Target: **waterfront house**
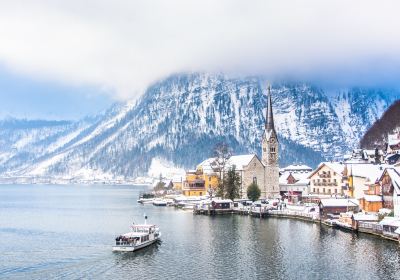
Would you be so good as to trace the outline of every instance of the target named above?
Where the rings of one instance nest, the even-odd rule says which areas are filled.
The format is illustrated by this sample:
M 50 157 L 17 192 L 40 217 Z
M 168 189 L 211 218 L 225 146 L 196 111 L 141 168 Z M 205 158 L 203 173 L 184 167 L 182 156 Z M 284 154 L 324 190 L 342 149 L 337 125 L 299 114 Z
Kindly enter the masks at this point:
M 351 218 L 352 222 L 352 227 L 354 230 L 358 230 L 359 228 L 360 223 L 368 223 L 377 224 L 379 220 L 379 219 L 378 215 L 374 214 L 365 213 L 359 212 L 361 213 L 354 213 Z
M 381 187 L 382 196 L 383 202 L 383 207 L 388 209 L 392 209 L 395 217 L 400 217 L 400 172 L 394 168 L 386 168 L 381 176 L 378 181 Z
M 340 163 L 332 162 L 323 162 L 307 177 L 310 181 L 310 193 L 316 195 L 324 195 L 339 196 L 343 195 L 343 189 L 341 184 L 343 175 L 342 174 L 344 170 L 344 165 Z
M 209 194 L 214 194 L 218 185 L 219 181 L 219 171 L 215 162 L 216 158 L 211 158 L 204 161 L 197 166 L 196 170 L 190 170 L 186 172 L 186 176 L 182 189 L 182 194 L 188 196 L 201 196 Z
M 284 168 L 280 171 L 279 183 L 280 193 L 282 197 L 287 197 L 290 203 L 295 203 L 301 200 L 303 195 L 308 195 L 308 191 L 310 179 L 309 181 L 308 177 L 312 171 L 311 167 L 304 165 L 291 165 Z
M 395 239 L 398 239 L 399 237 L 398 231 L 397 231 L 400 227 L 400 219 L 396 217 L 386 217 L 379 223 L 382 227 L 382 234 L 387 237 Z
M 206 195 L 206 188 L 205 181 L 203 178 L 202 174 L 198 173 L 198 171 L 196 170 L 190 170 L 186 172 L 186 176 L 182 189 L 182 194 L 186 196 L 199 196 Z
M 337 199 L 333 198 L 328 198 L 330 199 L 321 199 L 320 204 L 319 202 L 320 213 L 320 217 L 323 219 L 327 219 L 329 214 L 334 215 L 340 215 L 340 213 L 343 213 L 351 211 L 354 212 L 358 212 L 359 210 L 359 204 L 357 200 L 355 199 L 349 199 L 341 198 Z

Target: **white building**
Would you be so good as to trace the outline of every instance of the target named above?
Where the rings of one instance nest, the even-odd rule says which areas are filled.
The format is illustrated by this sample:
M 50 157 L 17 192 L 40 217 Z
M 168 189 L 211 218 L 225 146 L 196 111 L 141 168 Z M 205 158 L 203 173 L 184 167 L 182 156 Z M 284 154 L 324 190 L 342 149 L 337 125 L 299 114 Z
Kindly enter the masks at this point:
M 286 196 L 294 195 L 296 196 L 307 195 L 309 192 L 309 185 L 310 179 L 307 178 L 312 173 L 312 168 L 308 166 L 304 165 L 291 165 L 280 170 L 281 174 L 279 178 L 279 182 L 280 194 Z

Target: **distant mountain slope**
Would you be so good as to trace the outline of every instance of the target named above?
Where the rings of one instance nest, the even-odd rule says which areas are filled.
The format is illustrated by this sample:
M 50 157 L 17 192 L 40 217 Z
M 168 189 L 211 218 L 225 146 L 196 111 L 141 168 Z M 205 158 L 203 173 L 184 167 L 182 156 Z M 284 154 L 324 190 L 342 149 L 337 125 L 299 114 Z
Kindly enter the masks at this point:
M 138 101 L 115 105 L 105 113 L 93 119 L 57 126 L 48 127 L 49 131 L 47 136 L 33 141 L 29 140 L 34 129 L 28 131 L 25 137 L 17 129 L 7 137 L 17 142 L 17 138 L 28 143 L 25 148 L 1 153 L 2 162 L 0 172 L 13 176 L 84 178 L 132 178 L 145 173 L 149 167 L 153 158 L 164 158 L 182 167 L 191 168 L 212 154 L 212 148 L 217 142 L 226 141 L 236 153 L 260 153 L 260 143 L 265 117 L 266 98 L 265 94 L 267 82 L 260 77 L 238 78 L 230 78 L 226 76 L 200 73 L 174 75 L 151 86 Z M 315 166 L 324 159 L 337 157 L 357 146 L 360 138 L 366 130 L 383 112 L 399 94 L 393 91 L 358 89 L 338 90 L 328 94 L 324 89 L 302 83 L 282 83 L 273 85 L 272 89 L 275 123 L 279 135 L 281 148 L 280 161 L 282 166 L 296 162 L 300 162 Z
M 387 142 L 387 138 L 388 134 L 392 134 L 396 129 L 400 129 L 400 100 L 397 100 L 386 110 L 380 119 L 376 120 L 370 128 L 366 132 L 362 138 L 360 142 L 360 147 L 368 149 L 373 149 L 377 147 L 381 149 L 385 149 L 385 143 Z

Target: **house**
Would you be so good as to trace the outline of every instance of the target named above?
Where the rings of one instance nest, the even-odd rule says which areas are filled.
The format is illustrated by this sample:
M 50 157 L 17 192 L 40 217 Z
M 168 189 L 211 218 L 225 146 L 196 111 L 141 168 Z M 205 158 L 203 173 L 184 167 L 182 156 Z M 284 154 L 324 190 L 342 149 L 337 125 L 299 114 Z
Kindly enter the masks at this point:
M 382 227 L 382 234 L 387 237 L 395 239 L 398 239 L 399 237 L 398 230 L 400 227 L 400 219 L 396 217 L 386 217 L 381 221 L 379 223 Z
M 322 195 L 331 195 L 342 196 L 343 194 L 342 181 L 344 166 L 342 163 L 330 162 L 323 162 L 307 177 L 310 181 L 310 185 L 309 190 L 311 194 Z
M 327 219 L 329 214 L 338 215 L 341 213 L 350 212 L 348 211 L 357 212 L 359 211 L 359 204 L 357 200 L 355 199 L 347 199 L 341 198 L 337 199 L 331 198 L 329 199 L 321 199 L 319 205 L 320 211 L 320 215 L 321 219 Z
M 387 152 L 387 154 L 392 154 L 398 152 L 396 151 L 400 151 L 400 131 L 397 132 L 393 134 L 388 134 Z
M 373 195 L 365 194 L 363 197 L 358 199 L 361 209 L 366 212 L 379 212 L 379 209 L 383 208 L 383 203 L 382 196 L 378 195 Z
M 375 163 L 373 164 L 383 163 L 384 161 L 384 153 L 383 151 L 376 148 L 377 149 L 367 150 L 363 150 L 363 159 L 368 163 Z
M 182 194 L 188 196 L 201 196 L 209 194 L 213 195 L 214 194 L 219 183 L 219 175 L 215 165 L 215 158 L 211 158 L 204 161 L 197 166 L 196 170 L 190 170 L 186 172 L 186 177 L 182 187 Z
M 184 183 L 183 181 L 182 193 L 183 195 L 188 196 L 199 196 L 206 195 L 207 190 L 206 189 L 205 185 L 205 181 L 203 178 L 202 174 L 200 174 L 195 170 L 190 170 L 186 172 L 186 177 Z
M 395 217 L 400 217 L 400 172 L 394 168 L 386 168 L 381 176 L 378 181 L 381 187 L 382 196 L 383 200 L 383 207 L 388 209 L 392 209 Z
M 312 171 L 311 167 L 304 165 L 291 165 L 284 168 L 280 171 L 279 183 L 280 193 L 282 197 L 287 197 L 290 203 L 295 203 L 301 199 L 303 195 L 307 195 L 309 191 L 308 191 L 310 179 L 309 181 L 308 177 Z
M 373 163 L 377 164 L 379 163 L 383 163 L 384 159 L 384 153 L 383 151 L 376 148 L 376 149 L 369 150 L 365 149 L 353 149 L 352 154 L 344 156 L 345 163 Z
M 344 193 L 346 196 L 353 197 L 359 199 L 363 197 L 371 184 L 375 184 L 382 174 L 383 170 L 388 166 L 384 164 L 358 163 L 346 163 L 343 173 L 343 177 Z
M 358 230 L 360 222 L 365 222 L 372 223 L 376 224 L 379 220 L 379 216 L 375 214 L 371 214 L 363 213 L 359 212 L 361 213 L 356 213 L 352 215 L 351 220 L 352 218 L 352 227 L 354 230 Z

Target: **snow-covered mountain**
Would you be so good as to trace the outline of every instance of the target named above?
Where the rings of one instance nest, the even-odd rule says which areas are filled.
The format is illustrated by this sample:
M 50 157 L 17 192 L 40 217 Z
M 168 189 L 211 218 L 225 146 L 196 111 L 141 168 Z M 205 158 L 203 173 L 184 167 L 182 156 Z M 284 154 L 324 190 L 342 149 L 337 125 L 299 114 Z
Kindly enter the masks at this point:
M 1 128 L 0 136 L 8 143 L 0 150 L 0 171 L 4 176 L 55 177 L 91 179 L 117 179 L 126 180 L 146 173 L 153 158 L 163 158 L 181 167 L 192 168 L 205 158 L 211 156 L 213 146 L 220 141 L 226 141 L 236 153 L 260 152 L 260 143 L 265 117 L 266 95 L 266 80 L 258 77 L 242 78 L 232 78 L 222 75 L 192 73 L 172 76 L 151 86 L 138 101 L 115 105 L 102 115 L 77 122 L 56 123 L 33 128 L 20 128 L 11 126 L 6 129 Z M 280 139 L 281 151 L 280 162 L 282 166 L 295 162 L 301 162 L 314 166 L 323 159 L 338 157 L 357 145 L 360 138 L 366 130 L 400 94 L 397 92 L 382 90 L 351 89 L 327 90 L 302 83 L 282 83 L 272 85 L 275 123 Z

